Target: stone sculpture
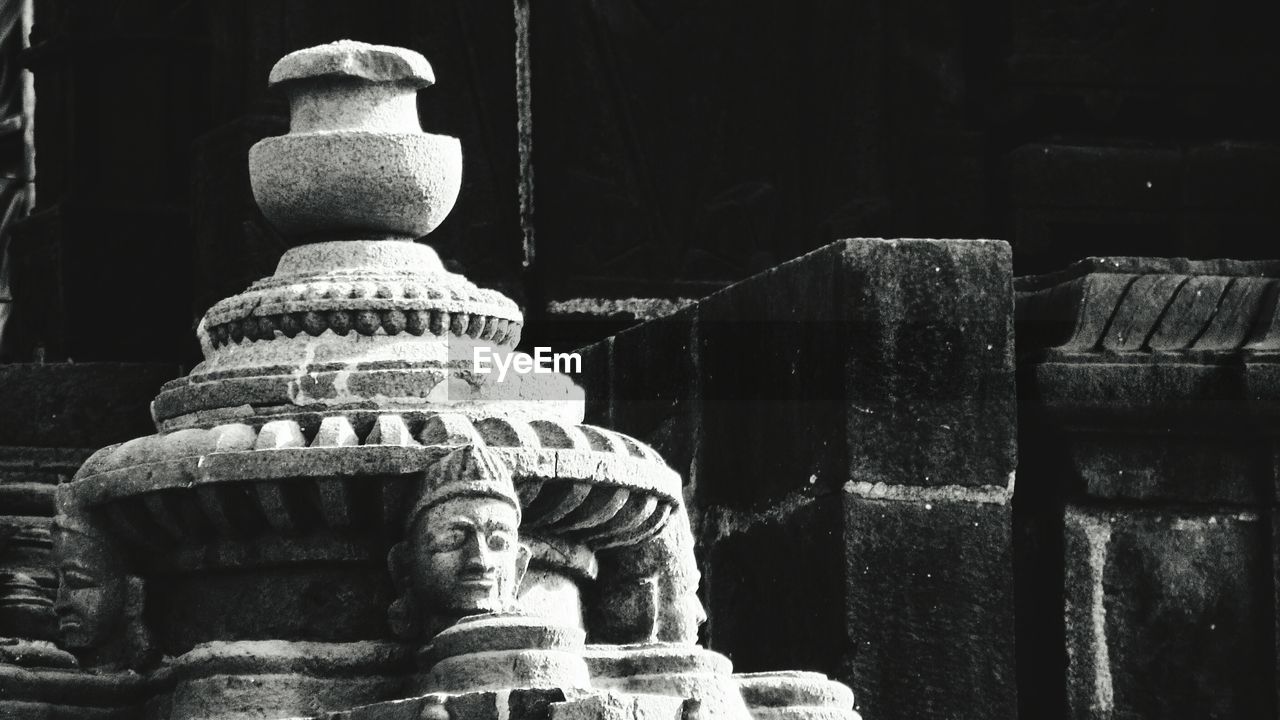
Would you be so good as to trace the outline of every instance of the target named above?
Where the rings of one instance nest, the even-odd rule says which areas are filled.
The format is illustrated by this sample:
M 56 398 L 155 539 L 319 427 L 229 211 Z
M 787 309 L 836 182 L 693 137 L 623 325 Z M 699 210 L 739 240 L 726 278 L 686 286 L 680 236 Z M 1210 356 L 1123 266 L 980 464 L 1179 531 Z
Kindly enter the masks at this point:
M 855 719 L 844 687 L 817 675 L 735 678 L 728 659 L 694 644 L 703 615 L 681 480 L 650 447 L 622 434 L 583 423 L 583 392 L 564 374 L 515 375 L 502 382 L 469 364 L 475 347 L 513 354 L 524 318 L 513 301 L 445 270 L 432 248 L 414 241 L 447 216 L 460 186 L 461 156 L 457 140 L 420 131 L 415 93 L 435 80 L 425 58 L 405 50 L 345 41 L 295 52 L 279 61 L 270 79 L 291 98 L 290 133 L 260 142 L 249 154 L 255 199 L 289 246 L 274 275 L 211 307 L 197 329 L 205 359 L 186 376 L 165 385 L 151 407 L 158 433 L 100 450 L 58 491 L 64 627 L 86 662 L 102 669 L 144 668 L 140 683 L 108 673 L 111 717 L 159 720 L 324 716 L 348 718 L 690 718 Z M 150 669 L 132 654 L 98 649 L 139 644 L 123 641 L 142 602 L 163 663 Z M 145 584 L 124 581 L 123 558 Z
M 108 536 L 83 519 L 73 515 L 59 514 L 53 524 L 52 535 L 58 582 L 57 596 L 54 604 L 61 644 L 76 654 L 82 666 L 100 671 L 139 669 L 154 659 L 153 649 L 142 621 L 143 595 L 141 580 L 129 575 L 120 552 Z
M 428 470 L 424 480 L 426 488 L 410 510 L 405 521 L 404 539 L 392 548 L 388 563 L 400 594 L 390 610 L 390 624 L 400 637 L 419 639 L 430 638 L 462 617 L 475 614 L 509 612 L 517 609 L 516 595 L 529 563 L 530 549 L 519 542 L 520 503 L 509 472 L 493 453 L 483 448 L 469 445 L 453 451 Z

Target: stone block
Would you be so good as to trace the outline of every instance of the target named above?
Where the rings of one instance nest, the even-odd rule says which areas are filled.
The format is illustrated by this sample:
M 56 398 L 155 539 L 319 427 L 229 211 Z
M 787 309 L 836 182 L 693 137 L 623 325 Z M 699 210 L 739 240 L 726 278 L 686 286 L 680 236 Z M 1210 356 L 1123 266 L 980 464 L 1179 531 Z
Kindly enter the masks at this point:
M 1013 468 L 1012 295 L 1008 245 L 990 241 L 855 240 L 837 243 L 763 273 L 702 301 L 698 307 L 698 366 L 703 404 L 697 477 L 705 501 L 742 507 L 803 487 L 819 493 L 840 487 L 847 480 L 920 486 L 1005 484 Z
M 1208 436 L 1183 433 L 1155 435 L 1102 432 L 1080 433 L 1067 441 L 1071 466 L 1078 472 L 1088 496 L 1110 500 L 1135 500 L 1172 502 L 1254 504 L 1267 501 L 1271 494 L 1271 463 L 1256 438 L 1244 436 Z
M 1064 527 L 1067 696 L 1070 718 L 1158 717 L 1171 719 L 1269 717 L 1274 713 L 1274 637 L 1258 629 L 1272 626 L 1272 594 L 1271 543 L 1265 521 L 1253 513 L 1181 513 L 1169 511 L 1128 511 L 1067 507 Z
M 1024 414 L 1045 430 L 1046 440 L 1061 449 L 1063 480 L 1098 498 L 1204 503 L 1259 503 L 1270 498 L 1272 478 L 1267 444 L 1259 434 L 1276 406 L 1269 334 L 1273 311 L 1269 298 L 1278 267 L 1272 262 L 1117 257 L 1083 261 L 1057 273 L 1018 280 L 1019 347 L 1023 355 L 1022 394 Z
M 178 375 L 177 365 L 110 363 L 0 364 L 0 437 L 5 445 L 34 447 L 97 448 L 154 432 L 148 405 L 162 384 Z
M 169 654 L 178 655 L 199 644 L 223 639 L 248 640 L 272 639 L 341 642 L 389 638 L 386 610 L 394 595 L 382 563 L 374 558 L 361 563 L 349 562 L 312 567 L 255 568 L 251 566 L 209 574 L 192 573 L 167 575 L 149 579 L 147 606 L 157 643 Z M 305 548 L 295 551 L 295 556 L 306 552 Z
M 837 678 L 851 686 L 864 717 L 914 719 L 1014 718 L 1018 713 L 1014 673 L 1014 605 L 1010 505 L 1007 491 L 964 488 L 924 489 L 852 488 L 844 497 L 844 592 L 849 651 L 845 673 Z
M 676 697 L 614 693 L 594 693 L 586 697 L 552 704 L 550 708 L 550 720 L 680 720 L 683 716 L 684 699 Z
M 850 240 L 842 244 L 843 291 L 839 307 L 855 334 L 849 338 L 849 354 L 842 366 L 849 416 L 845 418 L 849 460 L 847 478 L 859 482 L 920 486 L 1006 486 L 1015 467 L 1015 410 L 1013 368 L 1013 297 L 1009 246 L 1003 242 L 968 240 Z

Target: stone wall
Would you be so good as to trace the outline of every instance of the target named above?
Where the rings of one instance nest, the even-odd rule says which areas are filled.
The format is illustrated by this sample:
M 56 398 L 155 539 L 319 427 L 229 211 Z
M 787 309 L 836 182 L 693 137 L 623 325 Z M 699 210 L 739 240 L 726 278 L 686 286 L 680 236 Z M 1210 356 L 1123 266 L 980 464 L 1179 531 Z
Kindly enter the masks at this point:
M 585 350 L 590 416 L 654 442 L 687 478 L 710 619 L 706 639 L 746 671 L 787 664 L 829 671 L 853 686 L 866 717 L 1226 718 L 1275 716 L 1275 591 L 1276 263 L 1118 258 L 1084 262 L 1060 273 L 1017 280 L 1017 411 L 1013 399 L 1007 247 L 991 243 L 844 241 L 730 287 L 670 317 L 629 329 Z M 1017 483 L 1013 482 L 1014 417 L 1017 423 Z
M 1064 705 L 1070 718 L 1149 717 L 1171 718 L 1272 717 L 1275 712 L 1274 508 L 1275 504 L 1274 421 L 1278 387 L 1274 383 L 1276 263 L 1118 258 L 1087 261 L 1055 275 L 1019 279 L 1018 314 L 1021 404 L 1019 490 L 1015 508 L 1021 601 L 1019 669 L 1026 688 Z
M 849 240 L 836 243 L 726 289 L 672 316 L 625 331 L 583 350 L 589 421 L 622 429 L 652 443 L 686 479 L 710 621 L 704 629 L 710 647 L 731 657 L 738 672 L 794 667 L 826 672 L 853 686 L 860 711 L 869 718 L 1012 718 L 1016 711 L 1010 497 L 1015 459 L 1011 280 L 1008 245 L 999 242 Z

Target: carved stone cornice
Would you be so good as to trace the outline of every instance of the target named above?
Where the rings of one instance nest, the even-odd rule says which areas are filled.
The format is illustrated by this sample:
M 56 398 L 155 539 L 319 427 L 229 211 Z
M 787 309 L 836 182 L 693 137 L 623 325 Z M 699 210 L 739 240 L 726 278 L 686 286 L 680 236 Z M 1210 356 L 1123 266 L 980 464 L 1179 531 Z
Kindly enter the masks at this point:
M 511 467 L 524 510 L 523 528 L 536 534 L 567 540 L 594 549 L 641 542 L 660 530 L 678 501 L 682 482 L 652 448 L 620 433 L 588 425 L 547 419 L 521 420 L 502 416 L 472 418 L 456 413 L 433 413 L 407 418 L 394 414 L 379 415 L 372 422 L 356 423 L 339 414 L 309 425 L 293 420 L 275 420 L 259 426 L 237 423 L 152 435 L 102 449 L 83 464 L 74 482 L 59 487 L 60 502 L 106 516 L 110 530 L 139 547 L 169 555 L 181 566 L 183 556 L 216 564 L 223 554 L 232 566 L 243 559 L 229 550 L 193 555 L 182 548 L 214 546 L 227 540 L 241 541 L 266 533 L 299 533 L 348 530 L 379 525 L 385 530 L 398 526 L 409 484 L 443 454 L 463 444 L 484 445 L 499 455 Z M 290 560 L 284 543 L 273 563 Z
M 1070 455 L 1090 492 L 1106 496 L 1159 497 L 1175 500 L 1253 502 L 1271 496 L 1273 479 L 1268 438 L 1280 430 L 1280 328 L 1276 314 L 1280 288 L 1280 263 L 1123 257 L 1087 259 L 1055 274 L 1020 278 L 1015 282 L 1021 403 L 1029 418 L 1063 430 Z
M 1280 349 L 1280 330 L 1273 329 L 1280 263 L 1221 260 L 1198 261 L 1156 258 L 1091 258 L 1055 274 L 1020 278 L 1016 281 L 1018 350 L 1021 365 L 1035 367 L 1036 386 L 1046 404 L 1083 416 L 1094 411 L 1111 411 L 1125 416 L 1194 409 L 1200 414 L 1239 411 L 1247 404 L 1243 386 L 1238 383 L 1243 366 L 1271 348 Z

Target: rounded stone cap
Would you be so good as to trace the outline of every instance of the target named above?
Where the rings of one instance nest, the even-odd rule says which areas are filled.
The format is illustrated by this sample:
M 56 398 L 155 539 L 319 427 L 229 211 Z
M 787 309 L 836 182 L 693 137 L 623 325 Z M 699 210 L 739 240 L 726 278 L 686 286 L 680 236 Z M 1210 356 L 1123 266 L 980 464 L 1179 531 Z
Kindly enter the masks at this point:
M 354 78 L 374 82 L 389 82 L 402 84 L 417 88 L 425 88 L 435 83 L 435 77 L 429 62 L 419 53 L 398 47 L 375 45 L 349 40 L 341 40 L 329 44 L 302 49 L 289 54 L 280 59 L 270 72 L 269 81 L 271 86 L 292 81 L 322 78 Z
M 557 650 L 573 652 L 582 649 L 585 633 L 581 628 L 559 625 L 538 617 L 514 613 L 490 613 L 467 617 L 438 634 L 422 654 L 427 666 L 433 666 L 444 660 L 464 655 L 501 651 L 536 650 Z
M 692 674 L 728 675 L 732 674 L 732 663 L 727 657 L 719 653 L 689 644 L 664 642 L 619 645 L 595 644 L 585 646 L 584 655 L 593 677 L 612 678 L 627 678 L 637 676 Z
M 836 708 L 846 710 L 854 706 L 854 694 L 850 688 L 820 673 L 800 671 L 777 671 L 773 672 L 745 673 L 734 675 L 744 699 L 750 708 L 795 706 Z

